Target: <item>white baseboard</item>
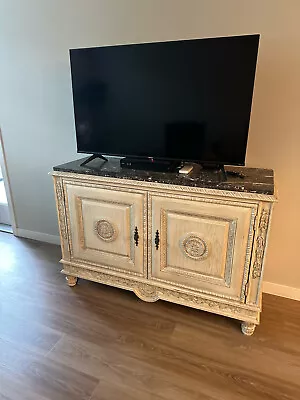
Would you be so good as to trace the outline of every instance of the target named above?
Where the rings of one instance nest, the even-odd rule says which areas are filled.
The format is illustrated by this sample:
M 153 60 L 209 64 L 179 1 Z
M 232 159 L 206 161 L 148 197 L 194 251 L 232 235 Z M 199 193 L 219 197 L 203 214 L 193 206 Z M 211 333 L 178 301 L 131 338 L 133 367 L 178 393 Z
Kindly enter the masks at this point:
M 2 203 L 0 203 L 0 223 L 7 225 L 9 225 L 11 224 L 9 212 L 8 204 Z
M 59 245 L 60 243 L 60 237 L 55 235 L 52 235 L 44 233 L 26 230 L 24 229 L 16 228 L 15 236 L 16 234 L 16 236 L 34 240 Z
M 274 295 L 291 299 L 300 301 L 300 288 L 296 288 L 294 287 L 277 284 L 269 282 L 263 282 L 263 292 L 266 293 Z

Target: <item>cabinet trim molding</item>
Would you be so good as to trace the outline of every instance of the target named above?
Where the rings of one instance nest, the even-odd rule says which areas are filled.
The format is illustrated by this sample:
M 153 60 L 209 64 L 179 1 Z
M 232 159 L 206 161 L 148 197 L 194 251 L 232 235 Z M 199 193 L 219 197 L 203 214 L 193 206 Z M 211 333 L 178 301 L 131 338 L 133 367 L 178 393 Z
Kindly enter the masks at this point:
M 150 285 L 152 284 L 136 281 L 115 275 L 106 274 L 102 272 L 90 271 L 83 267 L 64 264 L 64 268 L 61 272 L 66 275 L 77 277 L 128 290 L 133 291 L 141 300 L 149 302 L 154 302 L 160 299 L 202 310 L 212 312 L 233 318 L 259 324 L 260 311 L 258 307 L 250 307 L 243 304 L 224 302 L 220 299 L 219 300 L 206 297 L 198 293 L 190 293 L 186 291 L 166 288 L 159 285 Z
M 64 194 L 62 182 L 59 178 L 56 181 L 56 190 L 57 204 L 58 212 L 60 227 L 60 232 L 63 239 L 67 240 L 68 236 L 67 237 L 66 218 L 65 211 L 64 198 Z
M 116 185 L 117 188 L 125 187 L 142 189 L 147 190 L 172 192 L 179 193 L 181 192 L 189 194 L 197 194 L 207 196 L 225 197 L 243 200 L 256 200 L 272 202 L 277 202 L 277 199 L 275 195 L 270 195 L 257 193 L 243 192 L 205 188 L 167 184 L 134 180 L 115 178 L 105 177 L 89 175 L 54 171 L 50 174 L 54 176 L 60 176 L 71 181 L 77 180 L 81 180 L 84 186 L 94 184 L 92 183 Z
M 265 209 L 263 209 L 261 215 L 259 225 L 259 234 L 256 239 L 256 243 L 257 245 L 255 251 L 255 259 L 253 267 L 252 275 L 253 279 L 259 278 L 261 276 L 263 261 L 264 252 L 265 248 L 267 231 L 268 227 L 269 219 L 269 211 Z

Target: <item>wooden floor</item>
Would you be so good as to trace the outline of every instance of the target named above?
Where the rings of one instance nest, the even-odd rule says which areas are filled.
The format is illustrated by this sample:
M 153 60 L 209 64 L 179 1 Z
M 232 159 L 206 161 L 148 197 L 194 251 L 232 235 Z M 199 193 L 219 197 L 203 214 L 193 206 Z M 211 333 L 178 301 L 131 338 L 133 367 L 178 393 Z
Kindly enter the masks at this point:
M 262 322 L 252 337 L 241 335 L 239 322 L 161 301 L 154 303 L 144 303 L 132 293 L 81 280 L 75 288 L 69 288 L 65 283 L 58 262 L 60 255 L 59 247 L 16 238 L 9 234 L 0 233 L 0 399 L 11 400 L 115 400 L 178 400 L 183 400 L 300 399 L 300 303 L 265 295 Z

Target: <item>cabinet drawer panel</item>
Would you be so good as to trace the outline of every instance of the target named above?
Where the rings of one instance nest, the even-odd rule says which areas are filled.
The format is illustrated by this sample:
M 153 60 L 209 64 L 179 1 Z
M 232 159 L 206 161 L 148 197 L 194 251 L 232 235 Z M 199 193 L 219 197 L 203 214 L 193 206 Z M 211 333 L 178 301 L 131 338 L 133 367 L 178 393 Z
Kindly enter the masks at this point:
M 144 235 L 145 229 L 143 216 L 145 204 L 145 194 L 118 191 L 102 188 L 90 188 L 68 183 L 66 187 L 67 199 L 67 212 L 68 222 L 71 238 L 71 258 L 90 262 L 109 269 L 142 276 L 146 276 L 146 267 L 144 263 L 144 248 L 145 240 Z
M 151 195 L 152 214 L 149 218 L 149 223 L 152 227 L 151 239 L 152 245 L 150 252 L 151 265 L 149 275 L 151 279 L 172 282 L 173 284 L 226 296 L 237 299 L 243 298 L 249 265 L 250 248 L 252 243 L 252 227 L 257 206 L 253 204 L 230 205 L 225 202 L 206 202 L 199 200 L 187 200 Z

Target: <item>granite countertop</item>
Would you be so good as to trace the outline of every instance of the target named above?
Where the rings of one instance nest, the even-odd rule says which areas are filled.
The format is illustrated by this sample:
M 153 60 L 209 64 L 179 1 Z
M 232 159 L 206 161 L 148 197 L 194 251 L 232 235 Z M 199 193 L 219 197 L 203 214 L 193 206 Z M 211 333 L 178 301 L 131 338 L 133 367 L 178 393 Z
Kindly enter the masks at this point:
M 226 174 L 220 171 L 203 169 L 197 164 L 193 164 L 195 169 L 188 175 L 184 175 L 174 172 L 157 172 L 120 168 L 120 158 L 110 156 L 107 162 L 100 159 L 92 160 L 88 165 L 82 166 L 79 165 L 87 158 L 77 160 L 53 167 L 54 171 L 66 172 L 79 174 L 94 175 L 98 176 L 161 183 L 185 186 L 206 188 L 259 194 L 274 195 L 274 172 L 270 169 L 225 166 L 225 170 Z M 231 176 L 230 172 L 239 174 Z

